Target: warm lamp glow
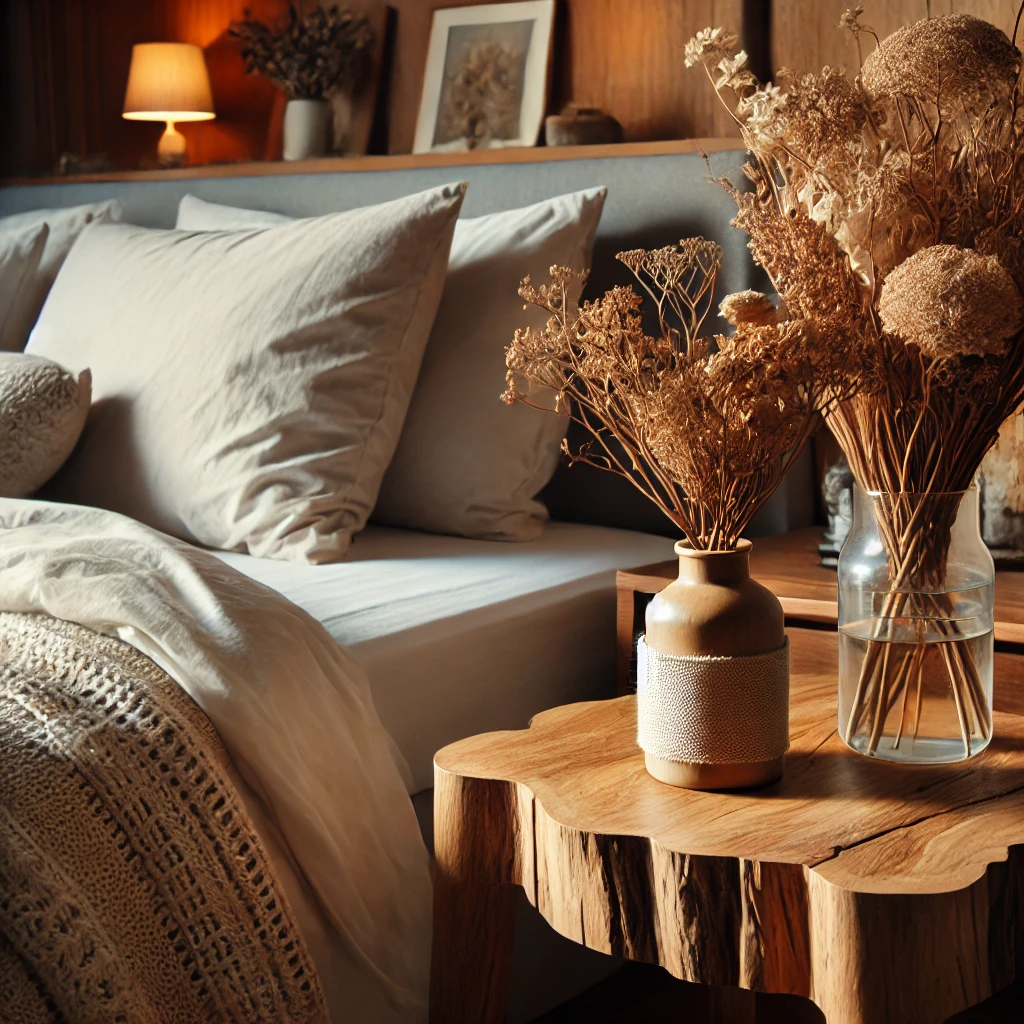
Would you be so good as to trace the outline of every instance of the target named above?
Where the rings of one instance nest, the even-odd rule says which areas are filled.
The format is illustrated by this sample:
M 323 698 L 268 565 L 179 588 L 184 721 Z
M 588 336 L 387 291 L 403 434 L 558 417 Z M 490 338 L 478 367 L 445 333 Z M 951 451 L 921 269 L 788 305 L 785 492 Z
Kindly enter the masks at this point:
M 167 125 L 157 150 L 164 164 L 176 164 L 185 162 L 186 150 L 184 137 L 173 127 L 175 122 L 210 120 L 215 117 L 211 88 L 202 49 L 197 45 L 178 43 L 148 43 L 134 45 L 122 117 L 132 120 L 165 121 Z

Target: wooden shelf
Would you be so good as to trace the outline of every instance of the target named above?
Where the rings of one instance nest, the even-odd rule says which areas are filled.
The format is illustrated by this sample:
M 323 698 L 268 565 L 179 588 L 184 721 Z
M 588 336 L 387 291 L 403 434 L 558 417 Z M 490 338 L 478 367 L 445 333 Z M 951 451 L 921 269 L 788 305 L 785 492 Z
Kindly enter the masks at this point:
M 265 161 L 216 164 L 165 170 L 113 171 L 93 174 L 9 179 L 0 182 L 0 186 L 137 181 L 181 180 L 272 175 L 320 174 L 411 169 L 429 167 L 458 167 L 494 164 L 536 163 L 569 160 L 706 153 L 744 149 L 741 139 L 706 138 L 606 145 L 553 147 L 523 147 L 462 152 L 355 157 L 332 157 L 303 161 Z

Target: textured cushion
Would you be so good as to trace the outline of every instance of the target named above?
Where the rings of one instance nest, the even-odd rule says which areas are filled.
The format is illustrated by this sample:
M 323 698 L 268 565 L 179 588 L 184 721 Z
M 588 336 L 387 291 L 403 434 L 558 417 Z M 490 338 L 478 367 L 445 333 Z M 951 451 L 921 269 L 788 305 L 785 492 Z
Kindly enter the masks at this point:
M 121 206 L 115 199 L 102 202 L 67 208 L 40 209 L 0 218 L 0 236 L 9 231 L 41 228 L 45 224 L 48 232 L 37 269 L 25 279 L 23 300 L 18 309 L 17 317 L 12 319 L 1 347 L 13 351 L 22 351 L 59 271 L 76 240 L 90 223 L 121 220 Z
M 510 408 L 499 400 L 505 385 L 505 349 L 517 327 L 542 327 L 546 319 L 541 310 L 525 311 L 516 287 L 527 273 L 542 282 L 553 264 L 589 269 L 594 239 L 607 191 L 599 187 L 541 202 L 529 207 L 458 221 L 455 232 L 444 293 L 398 448 L 385 477 L 372 518 L 393 525 L 482 539 L 527 540 L 539 535 L 548 516 L 537 497 L 556 469 L 566 421 L 549 413 L 519 405 Z M 231 208 L 186 196 L 179 206 L 178 225 L 196 229 L 270 227 L 284 219 L 281 215 Z M 551 403 L 549 395 L 534 395 L 537 404 Z
M 44 224 L 39 226 L 0 231 L 0 349 L 10 351 L 22 351 L 28 336 L 23 333 L 24 324 L 32 314 L 32 281 L 37 272 L 48 234 L 48 226 Z
M 214 547 L 315 563 L 343 557 L 353 533 L 365 524 L 400 431 L 440 296 L 463 185 L 449 185 L 379 206 L 297 222 L 265 231 L 192 233 L 95 224 L 82 235 L 58 277 L 28 348 L 72 367 L 92 366 L 95 402 L 81 445 L 47 493 L 60 500 L 115 509 L 171 534 Z
M 58 470 L 72 452 L 85 424 L 90 404 L 90 372 L 85 368 L 76 376 L 50 360 L 21 354 L 0 353 L 0 497 L 23 498 L 38 489 Z

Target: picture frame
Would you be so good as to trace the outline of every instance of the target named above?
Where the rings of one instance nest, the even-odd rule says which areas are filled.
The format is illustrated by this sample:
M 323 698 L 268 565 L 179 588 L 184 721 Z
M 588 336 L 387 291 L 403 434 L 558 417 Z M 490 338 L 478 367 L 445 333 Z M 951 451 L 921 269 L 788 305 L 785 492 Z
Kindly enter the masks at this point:
M 522 0 L 445 9 L 434 11 L 414 144 L 413 153 L 443 152 L 536 145 L 546 110 L 556 0 Z

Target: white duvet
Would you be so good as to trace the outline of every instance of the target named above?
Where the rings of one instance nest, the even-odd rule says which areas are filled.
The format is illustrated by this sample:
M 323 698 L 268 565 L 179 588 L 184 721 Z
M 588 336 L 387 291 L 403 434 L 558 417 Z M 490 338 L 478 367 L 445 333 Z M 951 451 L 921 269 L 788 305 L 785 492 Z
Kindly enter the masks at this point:
M 307 900 L 320 912 L 324 933 L 307 937 L 328 996 L 333 1024 L 425 1021 L 429 971 L 430 887 L 428 859 L 403 780 L 370 697 L 366 676 L 351 656 L 336 644 L 320 624 L 277 593 L 241 575 L 210 554 L 105 510 L 0 498 L 0 612 L 43 612 L 122 639 L 150 657 L 193 697 L 218 730 L 245 785 L 262 801 L 253 818 L 272 824 L 273 844 L 281 840 L 298 870 L 285 887 L 293 902 Z

